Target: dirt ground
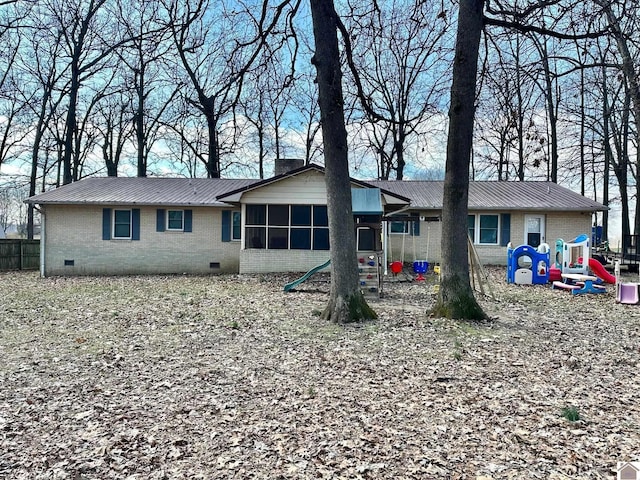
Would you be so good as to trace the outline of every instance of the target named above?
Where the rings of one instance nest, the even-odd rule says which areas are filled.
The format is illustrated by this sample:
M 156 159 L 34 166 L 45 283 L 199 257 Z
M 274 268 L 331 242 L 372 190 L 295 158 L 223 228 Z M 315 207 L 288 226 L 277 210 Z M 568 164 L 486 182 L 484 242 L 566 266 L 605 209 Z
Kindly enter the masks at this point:
M 295 292 L 283 293 L 283 285 L 295 276 L 212 276 L 39 278 L 36 273 L 0 273 L 0 479 L 476 479 L 616 479 L 617 462 L 640 460 L 640 406 L 639 402 L 640 306 L 616 304 L 613 285 L 604 294 L 580 296 L 542 286 L 506 285 L 504 267 L 487 270 L 496 299 L 481 297 L 481 304 L 493 320 L 479 325 L 427 317 L 425 313 L 433 303 L 435 277 L 429 275 L 426 282 L 387 282 L 383 299 L 370 301 L 380 318 L 376 322 L 347 326 L 332 325 L 318 318 L 328 299 L 329 279 L 318 275 Z

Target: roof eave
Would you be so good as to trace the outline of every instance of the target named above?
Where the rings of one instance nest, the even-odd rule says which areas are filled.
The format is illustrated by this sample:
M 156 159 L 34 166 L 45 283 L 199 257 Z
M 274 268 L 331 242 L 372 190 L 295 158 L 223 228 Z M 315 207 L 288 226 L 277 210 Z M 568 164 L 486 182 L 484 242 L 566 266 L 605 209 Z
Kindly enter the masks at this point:
M 129 206 L 170 207 L 193 207 L 197 206 L 208 207 L 227 207 L 233 205 L 230 203 L 217 201 L 213 203 L 207 202 L 147 202 L 125 201 L 99 201 L 94 202 L 90 201 L 29 201 L 28 199 L 23 202 L 31 204 L 44 206 L 49 205 L 80 205 L 87 206 L 91 205 L 98 206 L 112 206 L 116 205 Z

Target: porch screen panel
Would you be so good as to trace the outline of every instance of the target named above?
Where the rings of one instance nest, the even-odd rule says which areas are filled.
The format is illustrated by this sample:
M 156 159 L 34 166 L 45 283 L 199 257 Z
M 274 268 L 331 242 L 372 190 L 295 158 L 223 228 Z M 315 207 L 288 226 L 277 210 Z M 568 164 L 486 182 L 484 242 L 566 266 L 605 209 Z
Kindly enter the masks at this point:
M 271 204 L 269 205 L 247 205 L 245 229 L 246 241 L 246 248 L 270 249 L 279 250 L 285 249 L 300 250 L 329 250 L 328 219 L 326 205 L 295 205 Z

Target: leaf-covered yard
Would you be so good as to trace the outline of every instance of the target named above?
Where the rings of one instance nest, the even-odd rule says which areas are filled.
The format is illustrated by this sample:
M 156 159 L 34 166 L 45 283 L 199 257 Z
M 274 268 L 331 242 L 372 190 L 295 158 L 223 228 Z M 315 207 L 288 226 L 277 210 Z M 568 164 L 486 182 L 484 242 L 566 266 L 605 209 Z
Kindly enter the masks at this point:
M 281 287 L 294 276 L 40 278 L 34 273 L 0 273 L 0 478 L 103 479 L 255 478 L 496 479 L 567 479 L 616 478 L 616 463 L 640 457 L 640 407 L 639 402 L 640 306 L 616 305 L 612 286 L 603 295 L 575 296 L 543 286 L 505 285 L 503 268 L 489 270 L 498 300 L 480 300 L 494 321 L 479 325 L 428 318 L 424 313 L 433 303 L 433 283 L 386 283 L 384 299 L 371 302 L 381 318 L 373 323 L 344 327 L 326 323 L 317 316 L 327 302 L 329 284 L 320 277 L 303 285 L 303 291 L 284 293 Z M 568 421 L 569 413 L 577 414 L 580 420 Z

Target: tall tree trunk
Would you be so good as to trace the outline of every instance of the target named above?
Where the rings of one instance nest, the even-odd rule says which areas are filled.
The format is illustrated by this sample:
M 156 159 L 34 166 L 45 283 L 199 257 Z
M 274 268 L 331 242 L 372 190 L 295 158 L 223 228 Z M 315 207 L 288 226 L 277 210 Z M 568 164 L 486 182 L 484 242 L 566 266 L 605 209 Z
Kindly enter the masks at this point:
M 477 302 L 470 284 L 468 258 L 468 204 L 469 170 L 471 160 L 479 47 L 483 24 L 484 0 L 460 0 L 456 46 L 453 68 L 453 79 L 450 104 L 442 220 L 442 261 L 440 293 L 432 314 L 449 318 L 464 319 L 487 319 L 486 315 Z
M 586 176 L 585 144 L 586 121 L 585 104 L 585 80 L 584 69 L 580 69 L 580 137 L 579 141 L 581 182 L 581 195 L 585 196 Z M 594 175 L 595 177 L 595 170 Z
M 640 199 L 640 182 L 638 182 L 640 174 L 640 146 L 640 128 L 637 127 L 640 122 L 640 77 L 629 48 L 627 37 L 621 28 L 619 19 L 614 13 L 609 3 L 599 0 L 596 2 L 601 5 L 604 9 L 610 24 L 622 61 L 622 71 L 626 79 L 628 87 L 628 94 L 630 98 L 630 105 L 636 125 L 635 134 L 636 151 L 635 166 L 636 199 Z M 640 234 L 640 208 L 636 208 L 634 222 L 634 234 Z
M 524 181 L 525 177 L 525 138 L 524 131 L 525 129 L 524 120 L 522 84 L 522 69 L 520 63 L 520 36 L 516 34 L 516 42 L 517 54 L 515 57 L 516 76 L 517 108 L 517 113 L 516 126 L 518 137 L 518 163 L 517 176 L 519 181 Z
M 404 148 L 406 134 L 400 128 L 396 135 L 395 146 L 396 153 L 397 157 L 397 161 L 396 180 L 402 181 L 404 177 L 404 171 L 406 164 L 404 157 Z
M 145 90 L 145 64 L 141 61 L 141 66 L 136 78 L 136 84 L 137 104 L 136 113 L 134 119 L 134 124 L 137 146 L 137 177 L 147 177 L 147 169 L 145 141 L 146 137 L 144 111 L 144 104 L 146 95 Z
M 80 74 L 74 52 L 74 59 L 72 60 L 71 75 L 71 83 L 69 93 L 69 103 L 65 123 L 63 163 L 63 184 L 68 184 L 74 181 L 72 168 L 74 137 L 77 127 L 77 120 L 76 115 L 77 105 L 77 101 L 80 85 Z
M 215 113 L 205 113 L 208 131 L 208 136 L 209 140 L 208 145 L 208 156 L 206 166 L 208 178 L 221 178 L 220 165 L 220 152 L 217 128 L 217 119 Z
M 354 226 L 351 202 L 351 188 L 348 164 L 347 137 L 344 118 L 342 80 L 337 32 L 338 18 L 332 0 L 310 0 L 315 42 L 315 52 L 312 62 L 316 66 L 325 163 L 325 173 L 331 254 L 331 285 L 329 302 L 323 314 L 323 318 L 340 323 L 344 323 L 376 318 L 375 312 L 370 308 L 359 289 Z
M 610 109 L 608 103 L 608 86 L 606 80 L 606 68 L 603 63 L 602 70 L 603 118 L 603 137 L 604 159 L 603 195 L 602 202 L 605 206 L 609 206 L 609 183 L 612 154 L 610 142 L 609 124 L 610 120 Z M 602 219 L 603 234 L 602 237 L 603 241 L 608 241 L 609 236 L 608 231 L 608 226 L 609 218 L 608 211 L 604 211 Z
M 558 150 L 557 125 L 556 103 L 554 97 L 552 76 L 549 61 L 546 39 L 543 39 L 543 41 L 538 43 L 540 53 L 544 71 L 545 83 L 545 95 L 546 99 L 549 128 L 549 142 L 551 150 L 550 153 L 550 176 L 549 180 L 554 183 L 558 183 L 558 159 L 559 155 Z

